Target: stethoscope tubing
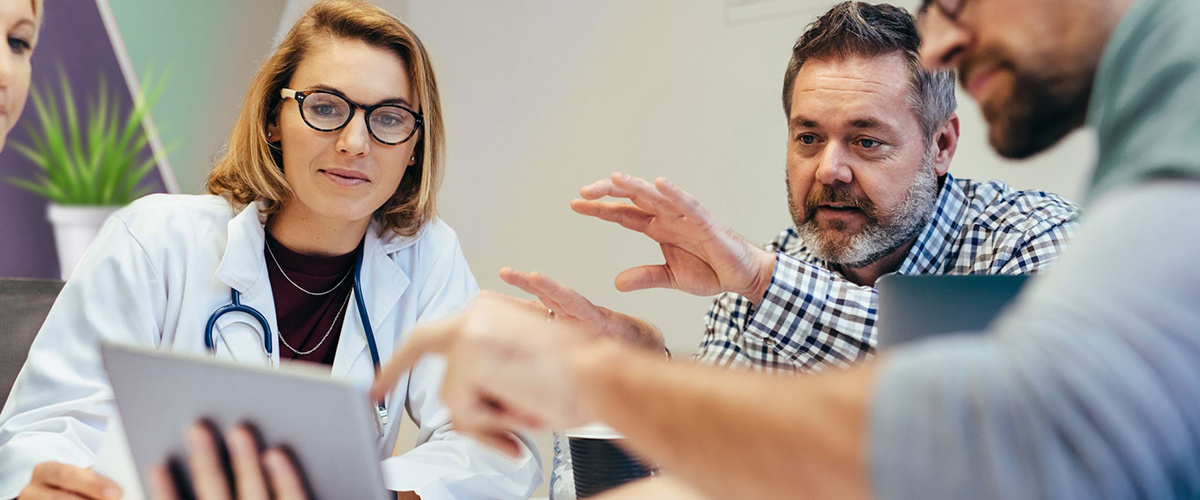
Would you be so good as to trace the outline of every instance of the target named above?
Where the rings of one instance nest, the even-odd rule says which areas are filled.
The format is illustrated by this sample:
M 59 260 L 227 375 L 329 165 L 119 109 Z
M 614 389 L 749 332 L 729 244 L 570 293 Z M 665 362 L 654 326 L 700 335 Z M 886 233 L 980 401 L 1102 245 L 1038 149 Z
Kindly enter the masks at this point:
M 257 309 L 241 303 L 239 290 L 231 287 L 231 302 L 216 309 L 210 316 L 206 324 L 205 333 L 205 347 L 209 353 L 215 355 L 216 351 L 214 330 L 216 321 L 224 314 L 238 312 L 250 315 L 262 326 L 262 333 L 264 349 L 269 359 L 273 357 L 273 347 L 271 330 L 268 321 Z M 358 252 L 355 264 L 354 273 L 353 291 L 376 376 L 381 371 L 381 361 L 367 309 L 361 286 L 361 272 L 365 250 Z M 383 436 L 389 417 L 385 401 L 377 401 L 375 404 L 377 415 L 376 423 L 378 432 Z
M 240 293 L 236 288 L 231 288 L 231 302 L 215 310 L 208 319 L 205 330 L 205 348 L 211 353 L 215 353 L 215 324 L 222 315 L 230 313 L 244 313 L 253 317 L 263 329 L 263 335 L 264 349 L 269 357 L 273 355 L 273 347 L 271 331 L 268 321 L 258 310 L 250 306 L 242 304 L 240 300 Z M 376 373 L 380 371 L 381 363 L 380 356 L 362 291 L 361 282 L 361 271 L 363 260 L 363 252 L 359 252 L 355 262 L 353 287 L 356 304 L 367 341 L 368 347 Z

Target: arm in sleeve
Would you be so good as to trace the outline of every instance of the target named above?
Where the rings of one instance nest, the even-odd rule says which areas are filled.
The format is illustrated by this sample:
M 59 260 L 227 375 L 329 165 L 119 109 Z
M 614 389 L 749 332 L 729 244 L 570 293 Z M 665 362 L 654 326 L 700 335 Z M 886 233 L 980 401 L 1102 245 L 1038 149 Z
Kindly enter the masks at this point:
M 114 216 L 107 221 L 90 247 L 75 273 L 62 290 L 37 336 L 0 417 L 0 498 L 13 498 L 28 483 L 34 466 L 44 461 L 57 461 L 80 466 L 91 466 L 110 417 L 114 411 L 111 391 L 100 358 L 100 341 L 152 345 L 159 343 L 165 299 L 161 276 L 121 218 Z
M 724 295 L 717 300 L 709 314 L 705 338 L 695 358 L 702 362 L 726 365 L 736 358 L 748 358 L 767 367 L 794 370 L 808 370 L 830 366 L 845 366 L 869 358 L 874 344 L 874 327 L 877 310 L 877 295 L 875 289 L 857 285 L 834 273 L 777 250 L 775 268 L 771 281 L 759 307 L 755 308 L 743 297 Z
M 417 446 L 408 453 L 385 460 L 384 467 L 403 479 L 404 484 L 389 484 L 387 488 L 400 491 L 413 490 L 424 500 L 467 498 L 528 498 L 541 481 L 541 463 L 534 440 L 524 434 L 516 436 L 525 448 L 520 458 L 511 459 L 467 436 L 455 432 L 450 423 L 450 415 L 439 398 L 445 367 L 444 357 L 430 356 L 418 363 L 409 379 L 406 409 L 419 428 Z M 478 294 L 478 286 L 455 239 L 439 249 L 428 278 L 420 287 L 422 309 L 418 322 L 435 321 L 459 311 Z
M 1153 182 L 1112 193 L 1098 201 L 1058 266 L 1035 283 L 989 335 L 933 339 L 882 354 L 879 381 L 870 418 L 869 452 L 876 495 L 884 498 L 1189 498 L 1200 494 L 1200 343 L 1200 217 L 1200 183 L 1193 181 Z

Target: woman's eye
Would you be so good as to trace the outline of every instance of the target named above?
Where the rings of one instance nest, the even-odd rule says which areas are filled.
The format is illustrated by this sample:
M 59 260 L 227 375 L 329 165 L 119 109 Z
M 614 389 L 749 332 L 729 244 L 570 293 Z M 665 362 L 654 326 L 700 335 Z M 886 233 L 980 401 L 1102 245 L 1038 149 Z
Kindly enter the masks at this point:
M 13 53 L 20 54 L 24 53 L 30 50 L 31 46 L 29 42 L 23 39 L 15 37 L 9 37 L 8 41 L 10 49 Z
M 392 115 L 384 115 L 379 117 L 377 121 L 382 125 L 387 126 L 394 126 L 398 124 L 399 120 L 396 116 Z
M 329 105 L 318 105 L 313 108 L 318 114 L 326 116 L 332 115 L 334 112 L 333 106 Z

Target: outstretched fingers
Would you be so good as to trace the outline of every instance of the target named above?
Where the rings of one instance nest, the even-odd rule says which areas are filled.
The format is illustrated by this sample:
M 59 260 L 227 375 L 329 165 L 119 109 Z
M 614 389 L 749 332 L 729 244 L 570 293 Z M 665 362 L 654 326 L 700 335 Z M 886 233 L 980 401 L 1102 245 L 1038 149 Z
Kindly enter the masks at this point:
M 499 273 L 502 280 L 537 298 L 541 305 L 560 314 L 570 314 L 568 310 L 552 296 L 546 295 L 530 281 L 530 274 L 503 267 Z M 536 302 L 516 298 L 488 291 L 483 291 L 486 293 L 511 302 L 525 305 L 533 313 L 543 312 Z
M 571 203 L 572 210 L 582 215 L 595 217 L 608 222 L 616 223 L 628 229 L 640 232 L 644 232 L 655 216 L 637 207 L 625 203 L 575 199 Z
M 664 197 L 653 184 L 643 179 L 618 172 L 612 175 L 612 182 L 615 187 L 628 193 L 628 199 L 638 207 L 657 216 L 666 217 L 678 217 L 682 215 L 671 202 Z
M 697 225 L 704 226 L 713 224 L 714 220 L 709 212 L 699 202 L 695 197 L 679 188 L 662 176 L 655 180 L 655 185 L 661 195 L 682 215 Z
M 556 308 L 573 317 L 593 322 L 601 320 L 601 313 L 598 307 L 585 297 L 573 289 L 563 285 L 543 274 L 536 272 L 529 274 L 529 282 L 538 292 L 539 298 L 544 297 L 550 298 L 560 306 Z

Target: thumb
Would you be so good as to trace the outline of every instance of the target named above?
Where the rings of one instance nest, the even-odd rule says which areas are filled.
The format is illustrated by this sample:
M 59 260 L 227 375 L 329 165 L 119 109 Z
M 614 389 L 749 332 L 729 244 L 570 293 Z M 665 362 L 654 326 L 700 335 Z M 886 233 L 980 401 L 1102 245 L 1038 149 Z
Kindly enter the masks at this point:
M 646 265 L 628 269 L 618 274 L 614 282 L 617 290 L 625 292 L 651 288 L 675 288 L 669 269 L 666 265 Z

